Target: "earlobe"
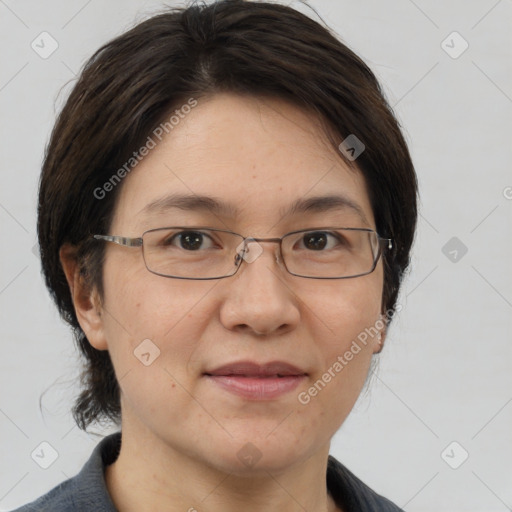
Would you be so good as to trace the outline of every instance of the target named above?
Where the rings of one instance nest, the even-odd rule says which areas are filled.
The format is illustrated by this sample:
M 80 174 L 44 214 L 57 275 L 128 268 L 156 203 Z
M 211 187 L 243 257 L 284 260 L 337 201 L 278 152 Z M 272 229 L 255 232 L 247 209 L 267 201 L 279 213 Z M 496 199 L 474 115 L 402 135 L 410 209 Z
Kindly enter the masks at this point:
M 101 304 L 96 288 L 90 286 L 86 278 L 80 271 L 80 266 L 76 254 L 76 248 L 69 244 L 65 244 L 60 248 L 59 255 L 61 264 L 69 287 L 77 318 L 80 325 L 90 344 L 98 350 L 107 350 L 108 348 L 104 331 L 103 319 L 101 312 Z
M 375 338 L 375 342 L 373 354 L 379 354 L 383 349 L 384 345 L 387 335 L 388 323 L 390 319 L 387 313 L 381 305 L 381 313 L 379 319 L 376 321 L 375 326 L 378 330 L 378 333 Z
M 380 330 L 376 337 L 376 345 L 373 353 L 376 354 L 380 353 L 383 349 L 387 333 L 386 327 L 385 327 Z

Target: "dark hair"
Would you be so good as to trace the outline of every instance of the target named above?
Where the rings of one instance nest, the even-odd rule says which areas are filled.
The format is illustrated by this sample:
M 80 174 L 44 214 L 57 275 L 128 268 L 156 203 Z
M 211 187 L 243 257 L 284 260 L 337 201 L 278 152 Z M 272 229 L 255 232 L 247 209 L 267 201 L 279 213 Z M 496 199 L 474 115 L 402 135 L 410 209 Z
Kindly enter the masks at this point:
M 212 4 L 170 9 L 143 22 L 100 48 L 85 65 L 56 123 L 46 150 L 40 182 L 38 212 L 38 234 L 45 281 L 62 317 L 70 324 L 86 363 L 82 376 L 83 389 L 73 408 L 74 419 L 84 431 L 94 420 L 120 420 L 119 388 L 108 351 L 98 351 L 90 345 L 77 320 L 70 291 L 59 258 L 59 250 L 66 242 L 74 246 L 82 275 L 103 297 L 102 276 L 104 245 L 90 239 L 93 233 L 108 233 L 120 185 L 99 200 L 97 192 L 146 140 L 149 134 L 177 107 L 192 97 L 196 99 L 221 92 L 286 99 L 317 116 L 322 122 L 328 139 L 337 147 L 351 133 L 365 144 L 366 150 L 353 163 L 340 151 L 340 157 L 363 172 L 379 235 L 394 239 L 394 249 L 384 252 L 383 310 L 392 311 L 409 260 L 417 219 L 417 180 L 412 162 L 398 123 L 386 101 L 374 75 L 364 62 L 319 23 L 287 6 L 271 3 L 236 0 L 224 0 Z

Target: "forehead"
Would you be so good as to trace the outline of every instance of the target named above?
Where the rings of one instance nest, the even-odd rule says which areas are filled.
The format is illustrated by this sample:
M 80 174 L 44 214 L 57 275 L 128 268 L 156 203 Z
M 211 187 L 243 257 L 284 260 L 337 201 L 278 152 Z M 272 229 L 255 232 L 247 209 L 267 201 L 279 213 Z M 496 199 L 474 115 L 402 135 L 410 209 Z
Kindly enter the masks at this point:
M 374 227 L 374 221 L 363 175 L 355 168 L 349 168 L 326 139 L 321 125 L 317 118 L 283 100 L 263 99 L 227 94 L 220 94 L 207 98 L 199 99 L 196 107 L 180 117 L 179 121 L 148 153 L 123 180 L 112 225 L 113 229 L 136 230 L 158 227 L 165 220 L 168 224 L 174 218 L 185 219 L 183 211 L 193 220 L 195 213 L 203 215 L 209 212 L 230 222 L 230 226 L 241 225 L 265 231 L 282 219 L 323 213 L 335 210 L 362 226 Z

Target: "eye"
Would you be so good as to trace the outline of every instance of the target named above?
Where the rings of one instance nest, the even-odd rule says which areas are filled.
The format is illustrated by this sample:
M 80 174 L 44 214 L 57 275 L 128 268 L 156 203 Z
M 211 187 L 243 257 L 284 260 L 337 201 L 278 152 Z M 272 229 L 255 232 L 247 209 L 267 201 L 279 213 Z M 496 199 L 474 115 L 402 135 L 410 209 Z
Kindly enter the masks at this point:
M 315 232 L 311 232 L 304 234 L 301 240 L 305 248 L 314 251 L 322 251 L 325 249 L 331 249 L 340 244 L 342 245 L 346 244 L 346 240 L 339 234 L 334 232 L 326 231 L 319 231 Z
M 162 241 L 162 245 L 167 246 L 173 245 L 188 251 L 196 251 L 202 249 L 211 249 L 213 240 L 207 234 L 197 231 L 182 231 L 166 238 Z

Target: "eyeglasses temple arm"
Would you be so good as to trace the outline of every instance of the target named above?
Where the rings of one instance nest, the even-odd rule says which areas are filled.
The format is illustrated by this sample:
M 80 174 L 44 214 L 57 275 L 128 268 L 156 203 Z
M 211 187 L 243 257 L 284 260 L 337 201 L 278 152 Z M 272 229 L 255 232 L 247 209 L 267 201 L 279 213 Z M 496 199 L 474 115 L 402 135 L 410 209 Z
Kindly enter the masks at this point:
M 102 240 L 112 242 L 120 245 L 132 247 L 137 247 L 142 246 L 142 238 L 132 238 L 113 235 L 95 235 L 93 236 L 95 239 Z

